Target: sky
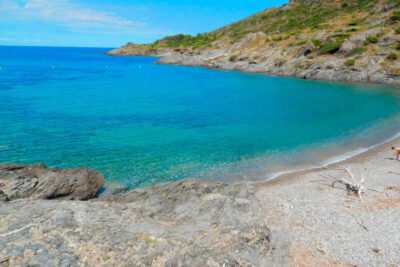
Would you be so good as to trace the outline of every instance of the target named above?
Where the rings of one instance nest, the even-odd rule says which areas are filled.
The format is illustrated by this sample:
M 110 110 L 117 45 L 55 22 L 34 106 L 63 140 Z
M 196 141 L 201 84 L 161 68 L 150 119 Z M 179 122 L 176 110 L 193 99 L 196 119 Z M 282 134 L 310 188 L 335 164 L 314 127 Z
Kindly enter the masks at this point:
M 183 33 L 192 35 L 211 31 L 248 16 L 269 7 L 283 5 L 288 0 L 249 0 L 245 1 L 229 0 L 110 0 L 0 0 L 0 45 L 51 46 L 118 47 L 128 42 L 141 43 L 152 42 L 165 36 Z

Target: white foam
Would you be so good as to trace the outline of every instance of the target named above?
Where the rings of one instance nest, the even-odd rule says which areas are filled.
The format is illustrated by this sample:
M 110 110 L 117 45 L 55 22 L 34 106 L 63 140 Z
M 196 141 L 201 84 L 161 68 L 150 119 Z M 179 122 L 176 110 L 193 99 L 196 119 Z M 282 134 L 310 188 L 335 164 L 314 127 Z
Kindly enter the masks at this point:
M 265 180 L 250 181 L 250 183 L 260 183 L 270 181 L 279 177 L 279 176 L 303 171 L 313 170 L 329 166 L 329 165 L 341 162 L 363 153 L 374 148 L 391 141 L 399 137 L 400 137 L 400 132 L 399 132 L 397 133 L 391 137 L 377 144 L 367 147 L 361 148 L 348 152 L 344 154 L 332 157 L 318 163 L 311 167 L 301 168 L 291 170 L 276 172 L 271 174 L 267 176 Z

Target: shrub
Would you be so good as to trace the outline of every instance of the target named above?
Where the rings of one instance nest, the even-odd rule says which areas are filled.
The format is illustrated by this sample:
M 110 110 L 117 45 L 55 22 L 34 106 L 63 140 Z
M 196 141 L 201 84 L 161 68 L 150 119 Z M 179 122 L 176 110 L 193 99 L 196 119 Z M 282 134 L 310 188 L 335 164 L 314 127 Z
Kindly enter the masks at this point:
M 351 29 L 347 29 L 346 32 L 355 32 L 359 30 L 358 28 L 349 28 Z
M 325 43 L 321 45 L 319 51 L 320 54 L 333 54 L 337 52 L 340 48 L 341 44 L 339 43 Z
M 399 50 L 400 50 L 400 43 L 398 43 L 396 49 Z
M 346 56 L 354 56 L 354 55 L 363 53 L 366 49 L 363 47 L 356 47 L 354 48 L 347 53 Z
M 342 3 L 341 7 L 344 8 L 348 7 L 348 3 L 344 2 L 346 3 Z
M 367 45 L 371 43 L 375 44 L 378 43 L 379 40 L 378 37 L 374 36 L 369 36 L 371 37 L 368 37 L 366 41 L 365 40 L 364 44 Z
M 400 28 L 398 28 L 395 30 L 396 34 L 400 34 Z
M 236 60 L 238 56 L 236 55 L 231 55 L 229 59 L 229 61 L 233 62 L 236 61 Z
M 314 45 L 317 46 L 321 45 L 322 41 L 318 39 L 314 39 L 312 40 L 311 40 Z
M 347 67 L 352 66 L 355 64 L 355 60 L 353 59 L 349 60 L 348 59 L 345 63 L 344 62 L 345 66 L 349 66 Z
M 399 21 L 400 19 L 400 11 L 395 11 L 397 12 L 394 12 L 390 19 L 393 21 Z
M 392 60 L 397 60 L 398 58 L 398 54 L 393 52 L 391 52 L 387 57 L 387 59 Z
M 351 22 L 347 25 L 352 26 L 356 26 L 360 24 L 361 22 L 357 20 L 355 20 Z
M 283 39 L 280 35 L 279 37 L 273 38 L 271 39 L 275 42 L 278 42 L 283 40 Z
M 300 46 L 298 45 L 303 45 L 307 43 L 307 40 L 303 40 L 298 42 L 294 45 Z

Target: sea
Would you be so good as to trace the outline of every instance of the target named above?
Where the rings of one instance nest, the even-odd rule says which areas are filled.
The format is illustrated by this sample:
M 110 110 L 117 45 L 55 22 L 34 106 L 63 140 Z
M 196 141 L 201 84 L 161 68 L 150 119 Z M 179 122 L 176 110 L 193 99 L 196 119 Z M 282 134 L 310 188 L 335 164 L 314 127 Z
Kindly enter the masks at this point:
M 219 180 L 226 182 L 239 181 L 257 182 L 271 179 L 282 173 L 321 166 L 349 157 L 399 135 L 400 129 L 400 88 L 386 85 L 355 83 L 337 83 L 277 77 L 260 74 L 246 74 L 235 71 L 210 70 L 206 68 L 152 64 L 159 58 L 147 57 L 112 57 L 104 54 L 108 48 L 20 47 L 0 46 L 0 162 L 31 164 L 42 162 L 49 166 L 68 168 L 87 166 L 104 174 L 107 187 L 118 185 L 133 188 L 187 178 Z

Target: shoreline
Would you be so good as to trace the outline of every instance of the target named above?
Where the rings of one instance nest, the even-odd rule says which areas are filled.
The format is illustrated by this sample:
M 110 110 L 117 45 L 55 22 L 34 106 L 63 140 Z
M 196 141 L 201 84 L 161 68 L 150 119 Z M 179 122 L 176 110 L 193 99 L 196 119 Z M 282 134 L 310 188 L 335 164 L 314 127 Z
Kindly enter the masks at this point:
M 327 168 L 333 167 L 334 166 L 347 164 L 356 161 L 362 160 L 364 161 L 373 154 L 384 149 L 390 152 L 389 149 L 393 146 L 389 143 L 400 143 L 400 132 L 393 137 L 379 143 L 368 148 L 360 148 L 360 152 L 355 151 L 342 155 L 337 156 L 334 158 L 341 158 L 337 160 L 325 160 L 329 162 L 320 166 L 294 170 L 283 171 L 279 173 L 275 174 L 263 181 L 259 181 L 249 182 L 256 187 L 261 186 L 266 186 L 275 184 L 280 182 L 281 180 L 284 181 L 291 179 L 297 175 L 301 175 L 314 172 L 318 172 Z
M 209 70 L 222 71 L 235 71 L 246 74 L 264 75 L 272 77 L 287 78 L 305 80 L 312 81 L 331 82 L 335 83 L 356 84 L 371 84 L 392 86 L 400 89 L 400 80 L 373 80 L 373 81 L 365 79 L 363 80 L 358 79 L 357 76 L 351 77 L 351 75 L 344 79 L 336 78 L 341 77 L 340 75 L 336 76 L 330 76 L 329 78 L 308 76 L 296 75 L 296 73 L 287 75 L 281 74 L 279 68 L 275 71 L 252 70 L 245 67 L 241 67 L 237 68 L 234 66 L 228 67 L 221 65 L 212 65 L 204 63 L 202 64 L 195 64 L 185 63 L 183 59 L 181 62 L 176 62 L 174 61 L 170 62 L 170 58 L 175 56 L 178 57 L 182 57 L 182 55 L 177 54 L 173 54 L 166 56 L 163 54 L 119 54 L 110 54 L 107 52 L 101 54 L 113 57 L 146 57 L 159 58 L 151 64 L 165 65 L 178 66 L 193 67 L 197 67 L 204 68 Z M 353 71 L 355 75 L 359 71 Z M 185 55 L 185 57 L 191 57 L 186 55 Z

